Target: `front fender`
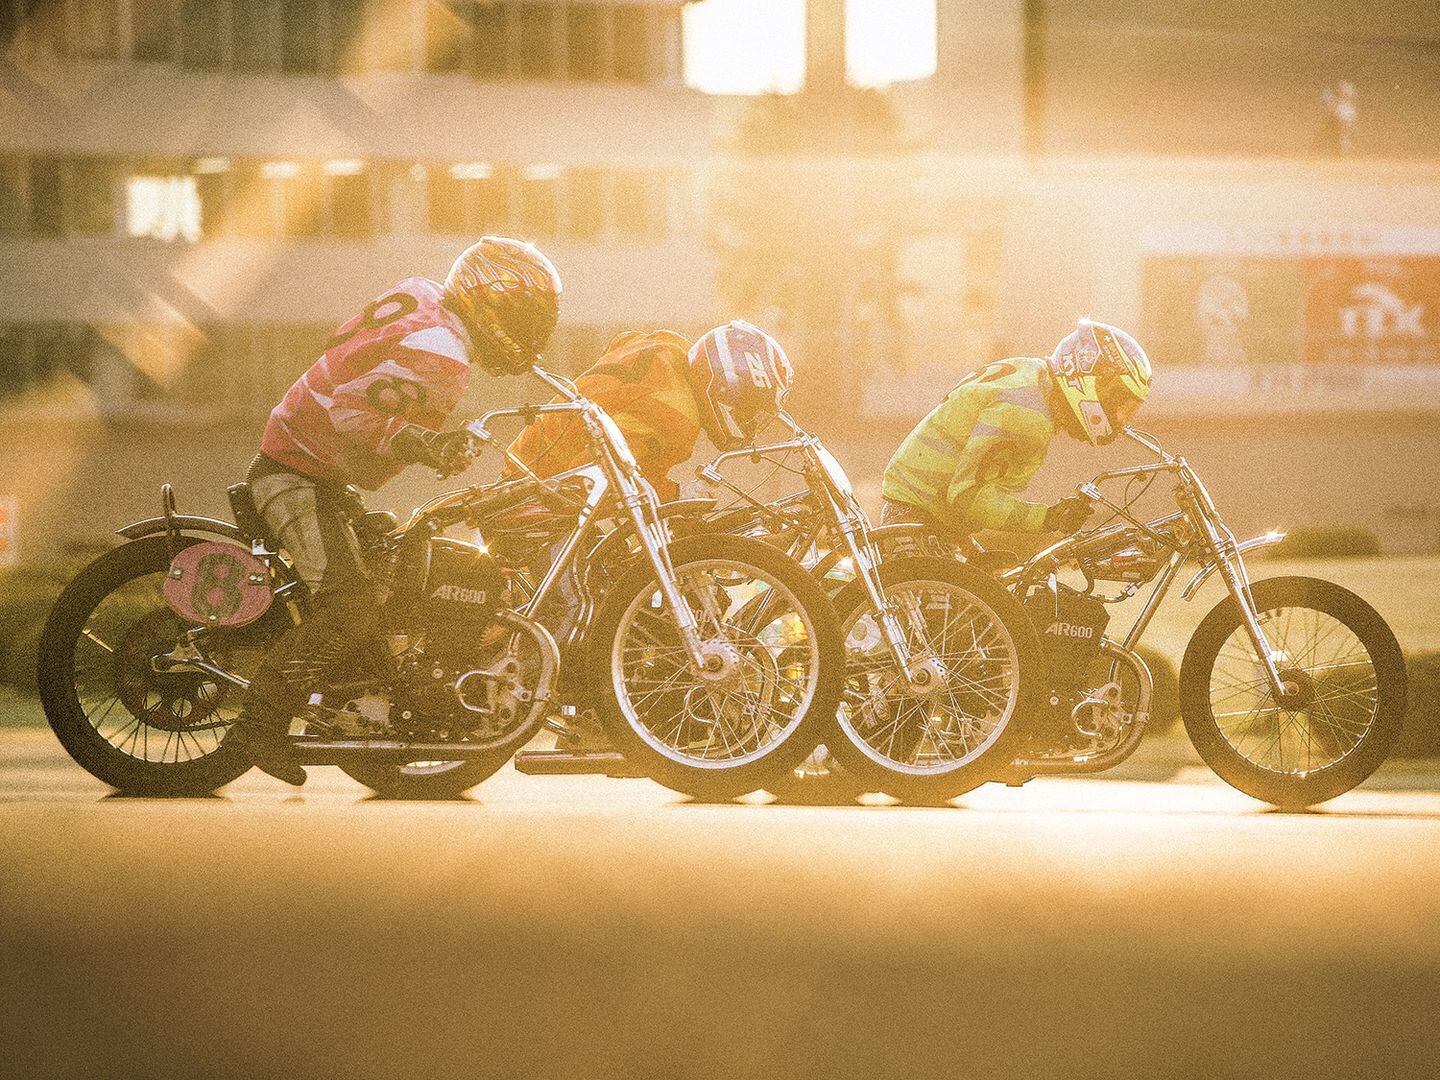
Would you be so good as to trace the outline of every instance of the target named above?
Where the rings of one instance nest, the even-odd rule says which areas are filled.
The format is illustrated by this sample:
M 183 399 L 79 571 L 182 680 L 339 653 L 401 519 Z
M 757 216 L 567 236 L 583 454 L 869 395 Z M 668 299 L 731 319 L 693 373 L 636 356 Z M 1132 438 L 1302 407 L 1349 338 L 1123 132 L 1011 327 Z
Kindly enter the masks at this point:
M 195 532 L 222 536 L 236 541 L 248 547 L 250 542 L 237 526 L 224 520 L 192 515 L 175 515 L 168 519 L 163 515 L 134 522 L 117 531 L 120 536 L 133 540 L 165 533 L 172 527 L 180 533 Z
M 1274 531 L 1237 543 L 1237 553 L 1244 554 L 1250 551 L 1279 544 L 1286 536 L 1285 531 Z M 1184 588 L 1181 595 L 1183 600 L 1189 601 L 1204 583 L 1218 570 L 1219 564 L 1212 560 L 1201 567 Z

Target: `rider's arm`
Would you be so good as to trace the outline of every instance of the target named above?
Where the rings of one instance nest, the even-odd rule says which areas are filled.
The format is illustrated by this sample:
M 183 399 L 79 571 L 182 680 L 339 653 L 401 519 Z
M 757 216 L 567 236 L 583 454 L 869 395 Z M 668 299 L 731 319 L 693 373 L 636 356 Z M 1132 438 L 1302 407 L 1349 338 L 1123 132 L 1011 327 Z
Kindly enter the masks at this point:
M 679 498 L 679 487 L 667 473 L 692 455 L 701 430 L 684 368 L 686 358 L 684 339 L 665 331 L 646 335 L 635 335 L 630 344 L 645 346 L 629 354 L 606 352 L 617 357 L 614 363 L 593 370 L 603 375 L 582 384 L 582 391 L 610 414 L 621 431 L 645 478 L 653 485 L 663 502 Z
M 694 448 L 694 438 L 688 439 L 688 450 L 685 446 L 685 433 L 659 430 L 644 418 L 623 410 L 614 417 L 640 467 L 642 474 L 655 488 L 662 501 L 670 501 L 679 497 L 679 486 L 668 475 L 670 469 L 690 456 Z
M 1003 393 L 994 396 L 979 410 L 960 451 L 946 496 L 955 527 L 971 532 L 987 529 L 1021 532 L 1043 532 L 1047 505 L 1017 498 L 1014 493 L 1025 489 L 1044 459 L 1054 429 L 1045 415 Z

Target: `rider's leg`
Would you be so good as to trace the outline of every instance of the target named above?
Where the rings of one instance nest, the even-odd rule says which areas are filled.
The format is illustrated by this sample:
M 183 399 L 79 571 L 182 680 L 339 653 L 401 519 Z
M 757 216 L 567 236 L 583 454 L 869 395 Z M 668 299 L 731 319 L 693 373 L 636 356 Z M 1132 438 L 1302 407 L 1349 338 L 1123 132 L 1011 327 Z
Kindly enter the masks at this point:
M 261 770 L 295 785 L 304 782 L 305 772 L 294 759 L 293 748 L 286 737 L 291 720 L 303 709 L 312 691 L 334 664 L 364 645 L 374 634 L 378 623 L 378 606 L 373 586 L 364 570 L 359 543 L 340 504 L 339 494 L 333 487 L 292 472 L 283 471 L 258 474 L 251 482 L 255 502 L 273 538 L 291 556 L 296 573 L 311 591 L 311 605 L 303 622 L 287 631 L 268 651 L 255 674 L 241 714 L 228 737 L 243 745 Z
M 1021 559 L 1011 550 L 985 550 L 969 533 L 949 528 L 929 512 L 914 506 L 886 498 L 883 502 L 881 525 L 920 524 L 941 541 L 944 546 L 941 553 L 948 554 L 953 548 L 970 564 L 988 573 L 997 574 L 1018 564 Z
M 609 752 L 615 749 L 595 715 L 591 690 L 588 681 L 588 665 L 571 658 L 575 649 L 567 642 L 578 621 L 582 600 L 571 571 L 567 570 L 557 581 L 538 618 L 552 633 L 562 650 L 562 664 L 558 689 L 561 702 L 575 707 L 575 715 L 564 719 L 565 732 L 558 737 L 557 748 L 579 754 Z M 564 540 L 551 544 L 545 555 L 535 561 L 531 568 L 538 581 L 558 559 L 564 548 Z

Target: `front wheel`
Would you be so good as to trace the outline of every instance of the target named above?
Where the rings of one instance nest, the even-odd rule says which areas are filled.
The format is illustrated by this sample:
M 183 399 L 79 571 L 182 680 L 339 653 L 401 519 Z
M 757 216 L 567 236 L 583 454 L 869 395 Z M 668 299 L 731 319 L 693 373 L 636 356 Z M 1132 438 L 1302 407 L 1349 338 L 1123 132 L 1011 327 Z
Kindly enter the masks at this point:
M 1389 626 L 1367 602 L 1337 585 L 1313 578 L 1283 577 L 1259 581 L 1251 588 L 1261 627 L 1275 657 L 1287 693 L 1277 698 L 1249 639 L 1238 602 L 1231 596 L 1216 606 L 1201 623 L 1187 648 L 1180 675 L 1180 709 L 1187 732 L 1201 757 L 1226 782 L 1257 799 L 1285 808 L 1301 808 L 1329 800 L 1365 781 L 1386 758 L 1399 736 L 1407 698 L 1404 658 Z
M 792 559 L 767 544 L 731 536 L 693 536 L 669 545 L 677 586 L 698 621 L 700 640 L 715 663 L 714 671 L 696 672 L 650 565 L 636 565 L 606 598 L 590 631 L 589 649 L 601 720 L 617 749 L 659 784 L 704 799 L 724 799 L 755 791 L 799 765 L 830 732 L 843 685 L 845 661 L 842 639 L 829 603 L 817 583 Z
M 925 689 L 911 689 L 884 638 L 879 618 L 861 581 L 850 585 L 836 603 L 849 659 L 848 683 L 837 723 L 843 735 L 830 748 L 843 767 L 865 790 L 880 791 L 909 803 L 943 803 L 984 783 L 1012 760 L 1023 717 L 1030 715 L 1043 688 L 1044 660 L 1034 627 L 1015 598 L 990 576 L 951 559 L 918 556 L 892 559 L 881 567 L 881 580 L 907 642 L 913 664 L 922 665 L 935 676 Z

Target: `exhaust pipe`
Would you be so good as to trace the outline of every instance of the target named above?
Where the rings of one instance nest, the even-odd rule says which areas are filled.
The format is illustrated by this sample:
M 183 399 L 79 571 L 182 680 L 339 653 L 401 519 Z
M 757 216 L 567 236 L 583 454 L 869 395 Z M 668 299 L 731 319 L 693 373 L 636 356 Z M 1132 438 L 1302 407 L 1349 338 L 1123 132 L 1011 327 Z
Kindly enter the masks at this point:
M 529 775 L 602 775 L 615 778 L 640 778 L 648 775 L 637 769 L 618 752 L 572 753 L 568 751 L 555 750 L 551 751 L 525 751 L 516 755 L 514 763 L 517 771 Z
M 297 761 L 307 765 L 330 765 L 353 761 L 364 762 L 409 763 L 419 761 L 466 761 L 490 757 L 496 753 L 496 747 L 461 743 L 416 743 L 393 740 L 329 739 L 311 736 L 296 736 L 291 739 Z

